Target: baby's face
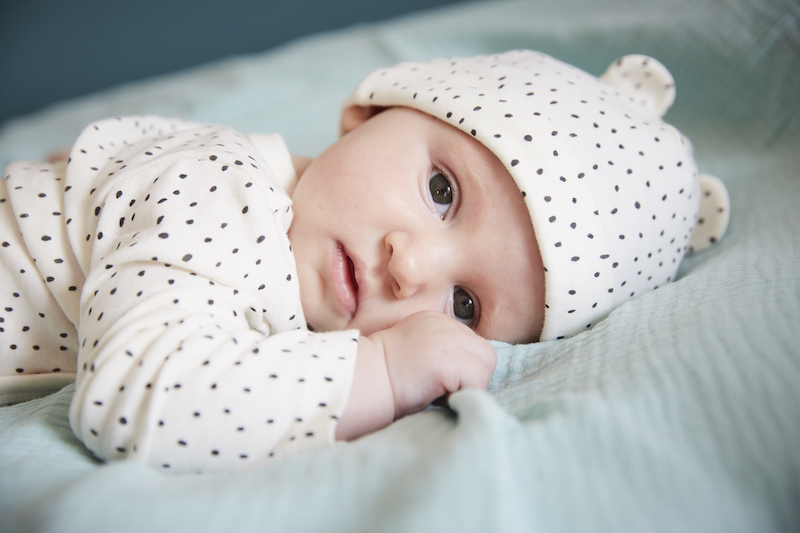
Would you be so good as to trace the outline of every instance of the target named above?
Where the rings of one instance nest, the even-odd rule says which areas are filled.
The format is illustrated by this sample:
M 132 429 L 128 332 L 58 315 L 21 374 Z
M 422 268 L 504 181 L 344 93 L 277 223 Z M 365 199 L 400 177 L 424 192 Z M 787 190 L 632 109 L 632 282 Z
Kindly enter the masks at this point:
M 306 168 L 293 194 L 294 219 L 288 235 L 296 258 L 303 308 L 309 325 L 319 331 L 358 328 L 363 336 L 391 327 L 410 314 L 424 310 L 439 311 L 469 325 L 482 337 L 514 343 L 539 340 L 544 312 L 544 273 L 532 225 L 519 189 L 495 155 L 475 139 L 440 120 L 415 110 L 395 107 L 374 116 L 338 140 Z

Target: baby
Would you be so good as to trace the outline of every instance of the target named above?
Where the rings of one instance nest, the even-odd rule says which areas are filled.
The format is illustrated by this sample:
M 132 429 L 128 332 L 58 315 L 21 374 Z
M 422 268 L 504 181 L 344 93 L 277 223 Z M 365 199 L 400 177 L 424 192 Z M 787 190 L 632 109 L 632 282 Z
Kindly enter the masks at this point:
M 586 331 L 622 303 L 673 280 L 683 254 L 721 238 L 728 221 L 727 195 L 719 179 L 697 173 L 689 141 L 660 118 L 674 100 L 674 83 L 668 71 L 651 57 L 625 56 L 598 79 L 542 53 L 520 50 L 498 55 L 403 64 L 370 74 L 343 104 L 340 139 L 312 162 L 290 155 L 279 135 L 241 135 L 229 128 L 150 116 L 107 119 L 88 126 L 77 139 L 67 162 L 10 164 L 0 188 L 0 259 L 4 288 L 0 297 L 0 376 L 36 377 L 58 372 L 78 374 L 69 423 L 86 447 L 104 460 L 126 458 L 173 471 L 231 472 L 367 434 L 462 388 L 486 389 L 497 359 L 486 339 L 520 343 L 559 339 Z

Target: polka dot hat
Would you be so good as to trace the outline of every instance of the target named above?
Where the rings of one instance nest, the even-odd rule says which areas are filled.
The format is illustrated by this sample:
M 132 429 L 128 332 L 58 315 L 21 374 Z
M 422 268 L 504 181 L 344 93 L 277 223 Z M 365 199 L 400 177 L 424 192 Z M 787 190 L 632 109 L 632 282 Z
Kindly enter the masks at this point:
M 369 74 L 346 100 L 343 109 L 358 105 L 373 114 L 389 106 L 407 106 L 430 114 L 477 138 L 501 160 L 523 193 L 536 234 L 545 271 L 545 319 L 540 341 L 568 337 L 590 328 L 620 304 L 673 280 L 683 255 L 690 250 L 699 250 L 718 240 L 727 228 L 729 203 L 724 184 L 712 176 L 698 174 L 690 142 L 661 118 L 675 99 L 674 79 L 661 63 L 646 56 L 632 55 L 617 59 L 599 79 L 547 55 L 524 49 L 501 54 L 405 63 Z

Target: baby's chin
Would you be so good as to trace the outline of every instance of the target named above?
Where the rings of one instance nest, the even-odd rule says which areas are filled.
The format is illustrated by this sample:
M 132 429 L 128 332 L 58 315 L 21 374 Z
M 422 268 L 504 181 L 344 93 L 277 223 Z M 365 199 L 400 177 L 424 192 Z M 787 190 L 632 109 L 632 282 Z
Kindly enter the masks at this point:
M 361 336 L 368 336 L 378 331 L 390 328 L 398 322 L 384 326 L 379 326 L 375 324 L 367 324 L 360 322 L 356 316 L 349 320 L 336 316 L 320 316 L 312 312 L 310 315 L 306 313 L 306 323 L 309 330 L 316 332 L 325 332 L 349 330 L 354 329 L 358 330 Z

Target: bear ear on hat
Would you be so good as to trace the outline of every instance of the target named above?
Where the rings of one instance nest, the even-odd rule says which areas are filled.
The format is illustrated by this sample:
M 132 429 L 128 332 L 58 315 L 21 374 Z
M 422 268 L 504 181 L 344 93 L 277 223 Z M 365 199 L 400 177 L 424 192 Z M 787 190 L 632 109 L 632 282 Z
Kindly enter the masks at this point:
M 348 105 L 343 110 L 341 114 L 340 125 L 340 136 L 351 131 L 365 122 L 365 121 L 386 109 L 385 107 L 375 106 Z
M 730 214 L 730 199 L 724 183 L 715 176 L 700 173 L 698 177 L 700 182 L 701 198 L 696 224 L 689 242 L 689 252 L 696 252 L 702 251 L 719 241 L 725 233 L 728 226 Z
M 654 58 L 643 55 L 634 54 L 623 56 L 610 65 L 600 79 L 604 82 L 627 94 L 659 117 L 663 117 L 674 101 L 676 93 L 674 79 L 666 67 Z

